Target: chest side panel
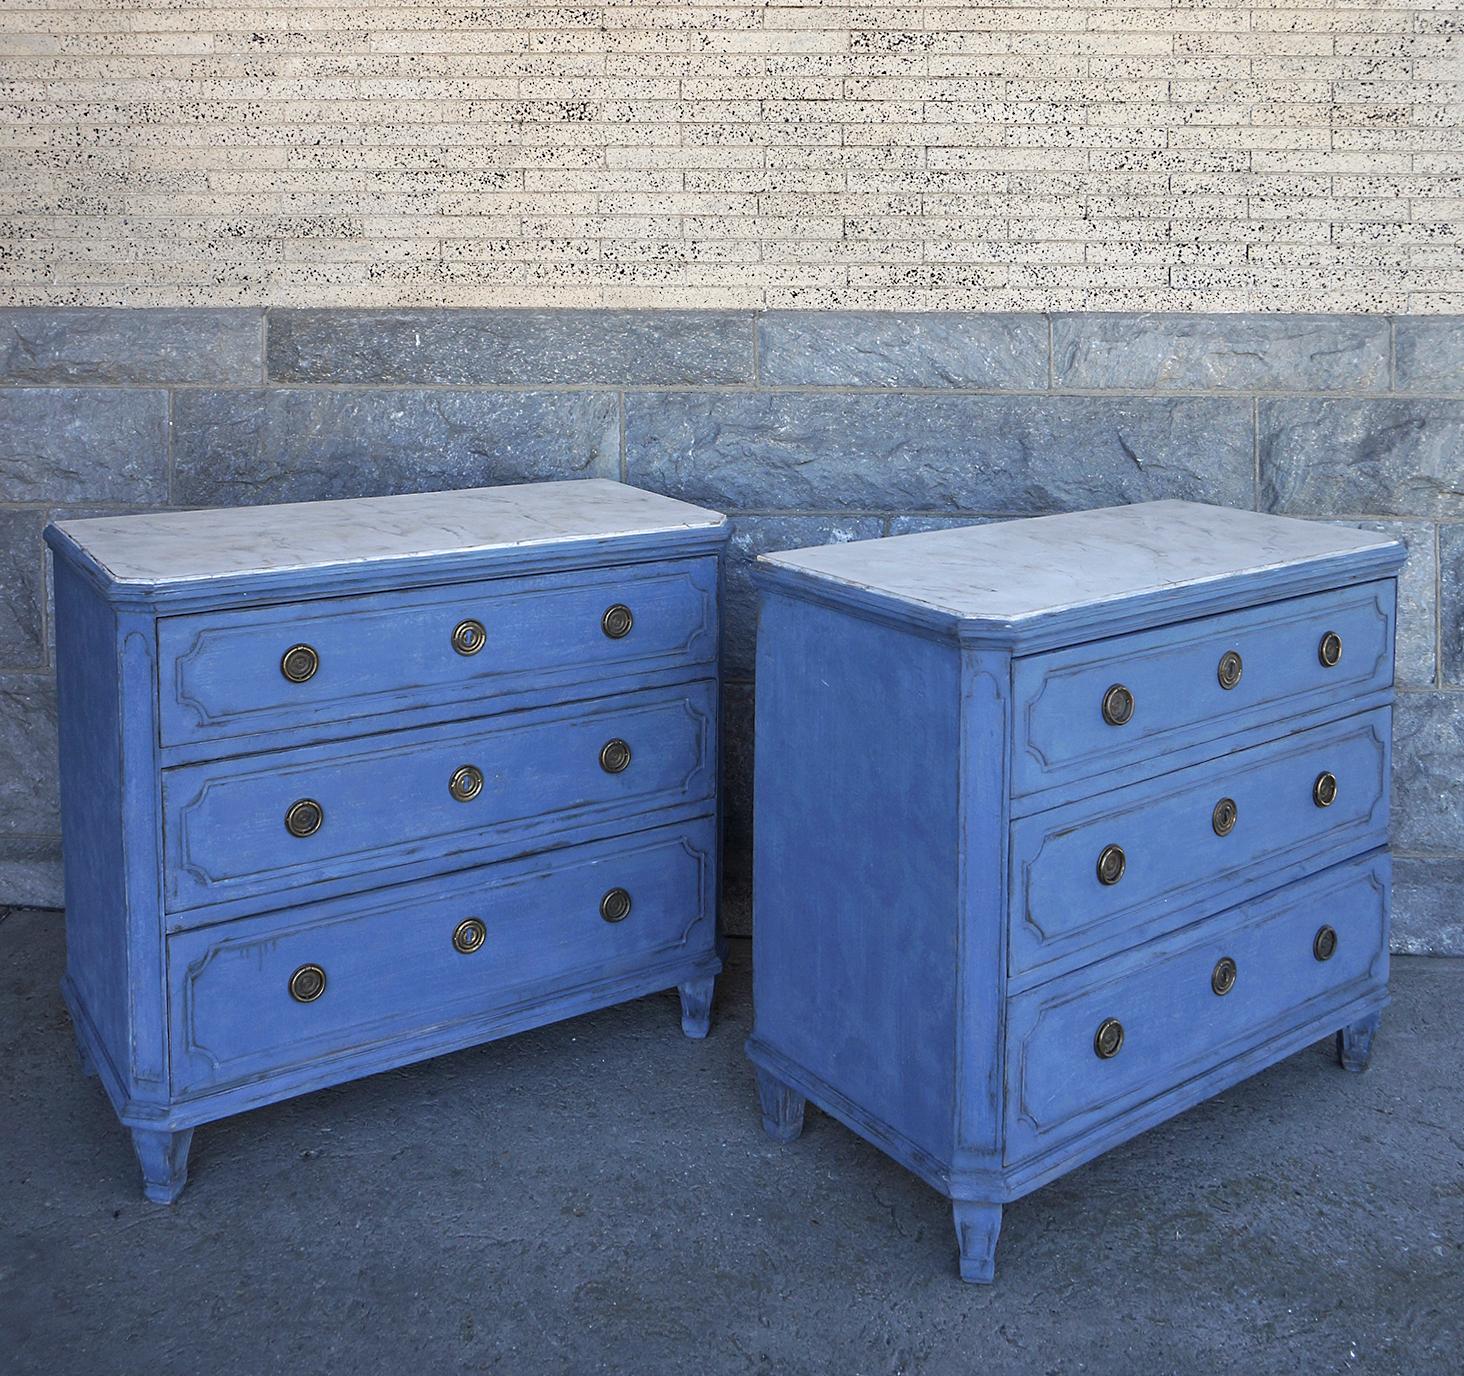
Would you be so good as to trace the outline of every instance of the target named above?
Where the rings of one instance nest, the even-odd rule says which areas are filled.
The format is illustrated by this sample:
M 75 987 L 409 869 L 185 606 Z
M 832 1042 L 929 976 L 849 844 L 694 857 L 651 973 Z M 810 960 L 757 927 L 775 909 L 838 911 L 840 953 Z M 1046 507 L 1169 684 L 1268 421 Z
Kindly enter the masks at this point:
M 930 1157 L 949 1162 L 953 1129 L 958 889 L 959 655 L 954 647 L 771 592 L 763 594 L 758 646 L 754 887 L 755 1045 L 769 1047 Z

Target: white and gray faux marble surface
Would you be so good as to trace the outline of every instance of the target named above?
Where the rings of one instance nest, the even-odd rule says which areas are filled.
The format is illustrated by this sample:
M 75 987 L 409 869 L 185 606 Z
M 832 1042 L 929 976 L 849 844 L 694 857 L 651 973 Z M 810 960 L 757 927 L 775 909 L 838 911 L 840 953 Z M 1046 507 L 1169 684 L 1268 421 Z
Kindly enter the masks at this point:
M 958 528 L 762 555 L 760 562 L 854 588 L 867 589 L 963 619 L 1014 622 L 1054 612 L 1305 563 L 1322 558 L 1397 544 L 1383 535 L 1332 525 L 1184 501 L 1158 501 L 1044 517 Z
M 609 480 L 591 478 L 405 495 L 58 521 L 57 527 L 121 583 L 167 583 L 448 554 L 715 528 L 723 522 L 722 514 Z

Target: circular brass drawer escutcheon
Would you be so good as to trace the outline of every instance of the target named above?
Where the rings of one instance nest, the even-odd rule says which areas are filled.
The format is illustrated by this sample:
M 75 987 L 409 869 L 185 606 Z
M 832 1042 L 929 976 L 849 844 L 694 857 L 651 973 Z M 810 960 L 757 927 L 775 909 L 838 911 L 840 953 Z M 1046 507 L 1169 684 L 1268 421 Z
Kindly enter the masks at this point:
M 1335 802 L 1338 791 L 1338 782 L 1335 775 L 1329 771 L 1323 771 L 1315 780 L 1312 794 L 1315 805 L 1323 808 L 1331 806 Z
M 629 746 L 623 739 L 616 738 L 607 742 L 602 748 L 599 755 L 599 763 L 605 772 L 614 774 L 624 771 L 631 761 L 631 752 Z
M 486 926 L 479 918 L 468 918 L 458 925 L 453 935 L 452 944 L 459 953 L 469 955 L 480 949 L 486 938 Z
M 285 817 L 285 825 L 290 834 L 298 838 L 306 838 L 319 830 L 323 822 L 323 808 L 316 800 L 305 798 L 296 801 L 288 808 Z
M 1325 667 L 1335 667 L 1340 661 L 1342 654 L 1342 641 L 1340 636 L 1335 632 L 1328 631 L 1321 639 L 1318 648 L 1318 660 Z
M 1243 663 L 1241 655 L 1237 651 L 1229 650 L 1222 655 L 1217 666 L 1217 678 L 1221 687 L 1226 690 L 1234 689 L 1240 681 L 1243 673 Z
M 1116 845 L 1107 845 L 1101 850 L 1096 867 L 1097 877 L 1104 886 L 1112 886 L 1121 880 L 1126 870 L 1126 855 L 1122 848 Z
M 319 666 L 319 654 L 311 645 L 301 643 L 290 647 L 281 658 L 281 673 L 288 681 L 298 684 L 306 682 L 313 677 Z
M 1236 962 L 1231 957 L 1223 957 L 1215 964 L 1211 978 L 1211 989 L 1217 996 L 1224 996 L 1234 988 L 1237 976 Z
M 1101 1059 L 1110 1059 L 1117 1055 L 1124 1042 L 1124 1028 L 1118 1020 L 1110 1018 L 1104 1020 L 1099 1026 L 1095 1034 L 1093 1043 L 1095 1054 Z
M 1318 929 L 1315 935 L 1312 948 L 1314 957 L 1317 961 L 1325 961 L 1330 959 L 1337 949 L 1338 939 L 1335 929 L 1329 925 L 1324 925 Z
M 625 888 L 615 887 L 604 893 L 599 905 L 600 914 L 606 922 L 617 923 L 625 919 L 631 911 L 632 901 L 629 893 Z
M 450 793 L 455 800 L 462 802 L 472 801 L 481 792 L 484 782 L 484 775 L 475 765 L 464 765 L 454 771 L 449 782 Z
M 470 656 L 481 650 L 486 642 L 486 632 L 482 623 L 473 619 L 467 619 L 458 624 L 454 629 L 451 639 L 453 648 L 459 655 Z
M 1109 725 L 1120 726 L 1126 724 L 1132 717 L 1135 704 L 1134 696 L 1127 687 L 1121 684 L 1114 684 L 1107 689 L 1102 700 L 1101 710 L 1104 719 Z
M 631 610 L 623 604 L 614 604 L 604 612 L 601 623 L 603 634 L 612 639 L 624 638 L 632 630 L 634 619 Z
M 1237 807 L 1233 799 L 1226 797 L 1216 803 L 1212 812 L 1212 827 L 1216 835 L 1223 837 L 1229 835 L 1234 829 L 1238 816 Z
M 310 1003 L 320 998 L 326 987 L 326 974 L 322 967 L 314 963 L 303 965 L 294 971 L 290 978 L 288 987 L 291 997 L 301 1003 Z

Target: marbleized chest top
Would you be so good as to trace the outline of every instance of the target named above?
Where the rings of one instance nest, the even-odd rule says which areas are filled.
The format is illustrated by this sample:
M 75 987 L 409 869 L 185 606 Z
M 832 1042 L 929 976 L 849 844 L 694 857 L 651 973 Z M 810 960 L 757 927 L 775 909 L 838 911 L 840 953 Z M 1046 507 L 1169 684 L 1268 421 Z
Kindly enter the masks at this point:
M 1002 1204 L 1320 1036 L 1341 1031 L 1344 1064 L 1359 1068 L 1386 997 L 1388 902 L 1387 827 L 1398 543 L 1360 530 L 1181 502 L 1160 502 L 766 555 L 760 561 L 755 838 L 755 1060 L 769 1132 L 788 1139 L 809 1097 L 952 1197 L 965 1277 L 989 1281 Z
M 370 499 L 59 522 L 46 533 L 57 561 L 57 619 L 68 946 L 65 992 L 83 1049 L 133 1135 L 150 1198 L 177 1195 L 192 1126 L 247 1107 L 650 991 L 679 986 L 689 1034 L 704 1033 L 716 956 L 718 564 L 728 525 L 721 515 L 609 481 L 591 480 Z

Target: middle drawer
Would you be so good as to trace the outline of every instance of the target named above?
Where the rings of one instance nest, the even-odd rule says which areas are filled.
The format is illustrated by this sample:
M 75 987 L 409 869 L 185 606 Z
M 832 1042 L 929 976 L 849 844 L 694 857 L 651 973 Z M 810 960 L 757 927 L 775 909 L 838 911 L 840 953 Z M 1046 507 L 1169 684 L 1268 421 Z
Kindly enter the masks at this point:
M 1010 971 L 1014 977 L 1080 954 L 1086 959 L 1143 940 L 1206 911 L 1228 906 L 1345 857 L 1381 845 L 1387 839 L 1390 708 L 1384 707 L 1091 798 L 1014 820 L 1010 840 Z
M 163 773 L 164 903 L 170 912 L 304 889 L 405 867 L 407 879 L 454 855 L 472 854 L 473 862 L 527 852 L 549 837 L 556 846 L 582 840 L 633 818 L 637 827 L 706 810 L 716 779 L 715 684 L 710 681 L 610 697 L 597 701 L 176 768 Z

